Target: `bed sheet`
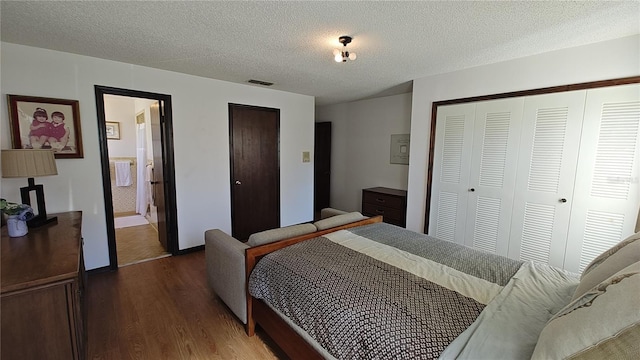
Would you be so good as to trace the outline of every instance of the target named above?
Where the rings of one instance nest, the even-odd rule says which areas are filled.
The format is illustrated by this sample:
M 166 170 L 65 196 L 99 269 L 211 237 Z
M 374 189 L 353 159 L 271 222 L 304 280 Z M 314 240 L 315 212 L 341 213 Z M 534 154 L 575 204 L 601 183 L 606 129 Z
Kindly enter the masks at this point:
M 252 295 L 264 301 L 298 331 L 303 330 L 305 338 L 329 358 L 346 359 L 383 358 L 403 359 L 464 358 L 476 358 L 480 349 L 488 355 L 503 346 L 499 341 L 486 341 L 483 336 L 502 330 L 517 338 L 512 328 L 524 329 L 523 323 L 534 324 L 508 354 L 521 355 L 532 351 L 540 329 L 548 319 L 547 315 L 534 315 L 541 320 L 527 320 L 538 308 L 523 311 L 520 304 L 534 295 L 544 298 L 553 298 L 552 304 L 541 306 L 549 312 L 564 302 L 573 278 L 569 275 L 539 268 L 532 264 L 509 259 L 436 239 L 388 224 L 380 223 L 336 232 L 276 251 L 259 261 L 250 277 L 249 290 Z M 566 281 L 562 291 L 550 290 L 550 294 L 541 289 L 560 280 Z M 519 314 L 525 317 L 521 320 L 509 320 Z

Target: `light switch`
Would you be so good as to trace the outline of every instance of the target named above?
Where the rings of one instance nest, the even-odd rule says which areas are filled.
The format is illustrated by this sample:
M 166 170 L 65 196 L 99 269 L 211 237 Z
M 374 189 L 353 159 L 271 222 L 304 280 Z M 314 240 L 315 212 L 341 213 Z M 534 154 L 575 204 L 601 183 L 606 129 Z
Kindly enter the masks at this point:
M 302 162 L 305 163 L 310 162 L 310 152 L 308 151 L 304 151 L 302 154 Z

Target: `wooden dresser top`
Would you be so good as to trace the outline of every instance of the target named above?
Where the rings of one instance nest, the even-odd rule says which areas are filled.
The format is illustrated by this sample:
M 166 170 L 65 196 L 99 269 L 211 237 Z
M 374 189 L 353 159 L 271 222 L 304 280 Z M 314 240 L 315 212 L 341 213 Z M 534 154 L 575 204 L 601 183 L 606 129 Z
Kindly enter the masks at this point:
M 368 191 L 385 194 L 403 197 L 407 197 L 407 192 L 406 190 L 402 190 L 383 187 L 375 187 L 371 188 L 363 189 L 364 191 Z
M 82 211 L 77 211 L 54 214 L 50 214 L 58 217 L 57 223 L 52 223 L 36 228 L 30 228 L 28 234 L 22 237 L 12 238 L 8 236 L 6 226 L 2 228 L 2 235 L 0 247 L 1 253 L 0 285 L 2 294 L 9 292 L 46 284 L 73 278 L 78 276 L 80 261 Z

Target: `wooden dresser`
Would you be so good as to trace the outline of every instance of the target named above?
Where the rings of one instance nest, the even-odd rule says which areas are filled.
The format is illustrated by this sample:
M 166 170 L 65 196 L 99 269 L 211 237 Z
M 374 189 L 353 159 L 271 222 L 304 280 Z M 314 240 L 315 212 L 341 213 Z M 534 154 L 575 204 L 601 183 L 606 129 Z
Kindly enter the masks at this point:
M 86 278 L 84 268 L 81 231 L 82 214 L 78 211 L 57 214 L 58 222 L 31 229 L 24 237 L 8 238 L 6 226 L 2 228 L 1 249 L 1 349 L 0 356 L 3 360 L 50 359 L 86 359 L 86 312 L 83 300 L 83 295 Z
M 362 190 L 362 214 L 366 216 L 373 216 L 382 215 L 384 222 L 404 227 L 406 226 L 406 205 L 407 191 L 382 187 L 375 187 Z

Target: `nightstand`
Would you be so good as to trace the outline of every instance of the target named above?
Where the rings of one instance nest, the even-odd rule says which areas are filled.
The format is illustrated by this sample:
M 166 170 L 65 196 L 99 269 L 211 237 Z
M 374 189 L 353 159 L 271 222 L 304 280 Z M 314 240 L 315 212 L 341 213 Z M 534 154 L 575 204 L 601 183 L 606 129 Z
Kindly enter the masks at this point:
M 366 216 L 373 216 L 382 215 L 384 222 L 402 227 L 406 227 L 406 203 L 407 191 L 382 187 L 362 189 L 362 214 Z

